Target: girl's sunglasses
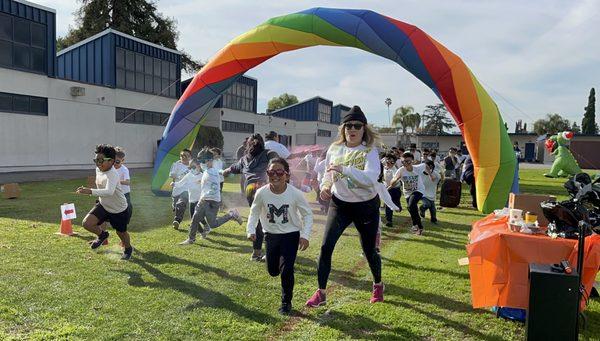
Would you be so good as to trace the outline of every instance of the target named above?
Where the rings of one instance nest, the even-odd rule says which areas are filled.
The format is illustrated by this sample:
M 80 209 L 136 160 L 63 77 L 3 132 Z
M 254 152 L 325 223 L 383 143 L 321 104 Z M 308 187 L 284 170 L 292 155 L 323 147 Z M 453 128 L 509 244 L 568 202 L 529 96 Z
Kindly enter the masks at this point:
M 93 159 L 93 162 L 97 164 L 100 164 L 106 161 L 109 161 L 113 159 L 111 158 L 96 158 L 98 159 Z
M 267 170 L 267 175 L 271 177 L 275 176 L 276 175 L 280 177 L 281 177 L 288 174 L 289 173 L 284 170 L 280 169 L 276 169 L 278 170 Z
M 364 125 L 361 123 L 345 123 L 344 126 L 346 129 L 350 129 L 352 128 L 356 130 L 360 130 Z

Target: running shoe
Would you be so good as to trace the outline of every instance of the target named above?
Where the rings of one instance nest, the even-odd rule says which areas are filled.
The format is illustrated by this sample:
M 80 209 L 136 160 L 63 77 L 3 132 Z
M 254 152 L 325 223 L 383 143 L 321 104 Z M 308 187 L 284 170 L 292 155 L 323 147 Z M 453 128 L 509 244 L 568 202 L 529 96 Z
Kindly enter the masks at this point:
M 102 245 L 108 238 L 109 236 L 109 232 L 107 231 L 102 231 L 100 235 L 93 241 L 90 243 L 91 249 L 96 249 Z
M 384 290 L 385 287 L 383 283 L 379 284 L 373 284 L 373 289 L 372 296 L 370 300 L 370 303 L 383 302 L 384 300 L 383 296 Z
M 316 291 L 306 303 L 306 306 L 311 307 L 318 307 L 326 304 L 326 297 L 324 293 L 319 289 L 316 290 Z

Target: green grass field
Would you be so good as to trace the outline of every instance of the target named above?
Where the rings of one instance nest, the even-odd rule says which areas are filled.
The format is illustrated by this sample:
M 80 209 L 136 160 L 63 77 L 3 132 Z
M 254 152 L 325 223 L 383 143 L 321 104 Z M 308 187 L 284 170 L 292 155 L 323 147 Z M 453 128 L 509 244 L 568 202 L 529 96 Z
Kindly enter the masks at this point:
M 427 222 L 425 236 L 419 237 L 408 233 L 408 213 L 404 211 L 396 217 L 394 228 L 384 228 L 382 251 L 384 281 L 386 285 L 385 303 L 370 305 L 371 274 L 361 254 L 357 232 L 350 227 L 339 241 L 334 256 L 327 306 L 316 309 L 304 309 L 303 304 L 317 287 L 316 267 L 325 216 L 316 214 L 310 248 L 298 255 L 293 317 L 279 317 L 280 281 L 269 276 L 263 264 L 250 261 L 251 243 L 245 239 L 245 228 L 232 221 L 212 232 L 208 239 L 191 246 L 176 245 L 187 237 L 187 232 L 172 230 L 170 198 L 154 197 L 149 189 L 149 175 L 136 175 L 133 170 L 133 191 L 134 215 L 130 227 L 135 253 L 132 261 L 121 261 L 117 236 L 112 232 L 109 245 L 94 251 L 90 250 L 86 242 L 94 237 L 80 228 L 81 220 L 95 200 L 91 197 L 72 194 L 76 187 L 85 183 L 85 179 L 22 184 L 22 197 L 15 200 L 0 199 L 0 339 L 182 339 L 329 339 L 522 340 L 525 334 L 524 324 L 498 319 L 491 311 L 471 308 L 468 268 L 457 264 L 458 259 L 466 256 L 465 246 L 471 223 L 483 216 L 478 212 L 468 208 L 446 209 L 439 212 L 440 225 L 433 226 Z M 542 177 L 543 170 L 523 170 L 521 174 L 522 192 L 547 193 L 564 197 L 561 180 L 550 180 Z M 78 211 L 75 230 L 80 233 L 78 237 L 61 237 L 54 234 L 59 228 L 59 204 L 74 201 Z M 589 322 L 583 336 L 587 339 L 600 339 L 600 303 L 592 301 L 586 312 Z M 236 179 L 231 177 L 225 187 L 227 202 L 240 208 L 245 217 L 249 210 L 240 199 Z M 467 207 L 468 194 L 463 192 L 463 207 Z M 187 228 L 189 217 L 181 226 Z M 308 199 L 314 203 L 314 193 Z

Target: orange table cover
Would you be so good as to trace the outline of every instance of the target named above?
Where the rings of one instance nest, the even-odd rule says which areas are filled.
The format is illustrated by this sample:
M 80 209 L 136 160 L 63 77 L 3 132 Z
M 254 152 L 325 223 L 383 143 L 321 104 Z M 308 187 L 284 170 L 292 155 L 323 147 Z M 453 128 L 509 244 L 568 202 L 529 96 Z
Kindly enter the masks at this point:
M 473 224 L 471 233 L 469 234 L 470 244 L 466 247 L 469 260 L 469 268 L 473 308 L 480 308 L 498 306 L 528 309 L 529 285 L 528 281 L 529 263 L 553 264 L 567 258 L 574 269 L 576 268 L 577 252 L 577 241 L 569 239 L 553 239 L 545 235 L 532 235 L 515 232 L 508 230 L 506 217 L 496 219 L 493 213 Z M 600 265 L 600 235 L 593 234 L 587 237 L 585 243 L 583 281 L 588 297 Z M 582 299 L 581 310 L 585 309 L 585 303 Z

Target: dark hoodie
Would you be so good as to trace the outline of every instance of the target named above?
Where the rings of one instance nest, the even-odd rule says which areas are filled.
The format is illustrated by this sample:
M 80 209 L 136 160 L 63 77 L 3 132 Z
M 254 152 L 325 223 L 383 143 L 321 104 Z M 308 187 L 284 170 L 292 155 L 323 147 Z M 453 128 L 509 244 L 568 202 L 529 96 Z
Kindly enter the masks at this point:
M 249 153 L 247 153 L 243 156 L 234 164 L 230 167 L 231 173 L 237 174 L 242 173 L 245 178 L 245 186 L 252 183 L 260 182 L 264 184 L 267 182 L 267 177 L 266 173 L 268 166 L 269 160 L 279 156 L 276 152 L 264 149 L 254 157 Z

